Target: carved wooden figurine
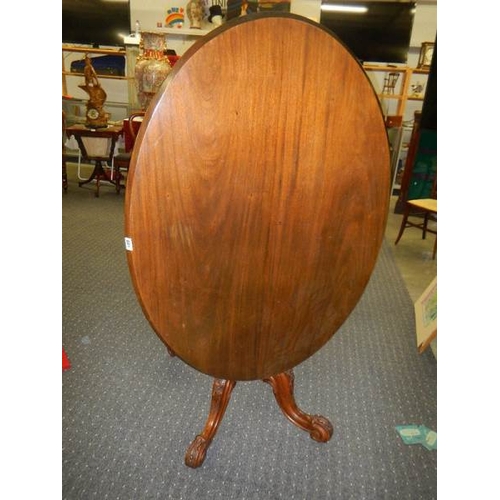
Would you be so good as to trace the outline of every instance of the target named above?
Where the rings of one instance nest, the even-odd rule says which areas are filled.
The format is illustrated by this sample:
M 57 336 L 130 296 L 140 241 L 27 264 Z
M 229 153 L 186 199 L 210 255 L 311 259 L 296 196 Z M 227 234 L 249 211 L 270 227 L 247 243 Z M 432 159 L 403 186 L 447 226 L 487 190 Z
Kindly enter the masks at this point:
M 85 59 L 84 73 L 85 83 L 78 86 L 82 89 L 90 96 L 86 106 L 86 126 L 90 128 L 100 128 L 108 126 L 109 113 L 105 112 L 103 107 L 108 95 L 101 86 L 98 79 L 90 57 L 86 54 Z

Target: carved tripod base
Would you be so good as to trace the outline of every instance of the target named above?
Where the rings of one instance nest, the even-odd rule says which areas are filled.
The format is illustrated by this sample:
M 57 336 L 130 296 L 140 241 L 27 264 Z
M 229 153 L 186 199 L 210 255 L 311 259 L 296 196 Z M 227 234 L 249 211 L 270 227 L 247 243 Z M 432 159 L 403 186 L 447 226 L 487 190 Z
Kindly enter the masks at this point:
M 333 427 L 329 420 L 322 416 L 306 414 L 296 406 L 294 395 L 294 376 L 292 371 L 287 371 L 263 380 L 271 386 L 278 404 L 285 415 L 293 424 L 310 433 L 311 438 L 319 442 L 327 442 L 333 434 Z M 228 405 L 232 391 L 236 385 L 235 381 L 215 379 L 213 384 L 211 405 L 209 415 L 202 433 L 196 436 L 186 452 L 185 459 L 185 465 L 194 468 L 201 466 L 205 459 L 206 453 L 216 433 Z

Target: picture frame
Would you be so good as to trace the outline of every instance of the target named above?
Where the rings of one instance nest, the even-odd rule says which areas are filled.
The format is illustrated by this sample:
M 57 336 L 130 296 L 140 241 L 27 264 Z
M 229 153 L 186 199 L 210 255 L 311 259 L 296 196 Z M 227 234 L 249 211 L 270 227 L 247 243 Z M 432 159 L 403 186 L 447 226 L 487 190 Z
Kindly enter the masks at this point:
M 435 46 L 435 42 L 422 42 L 421 46 L 417 68 L 420 69 L 429 69 L 431 65 Z
M 417 348 L 420 355 L 423 353 L 437 336 L 437 277 L 433 279 L 433 280 L 414 304 L 416 331 Z

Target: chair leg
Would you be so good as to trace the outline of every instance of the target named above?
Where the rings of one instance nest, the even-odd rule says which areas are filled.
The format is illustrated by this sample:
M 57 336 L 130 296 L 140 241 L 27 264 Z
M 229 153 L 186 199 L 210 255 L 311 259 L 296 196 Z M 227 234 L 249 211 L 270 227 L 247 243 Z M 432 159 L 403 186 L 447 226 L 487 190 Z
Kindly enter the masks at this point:
M 115 184 L 116 192 L 117 194 L 121 194 L 120 193 L 121 174 L 119 166 L 115 163 L 113 167 Z
M 408 206 L 406 206 L 398 235 L 395 241 L 395 246 L 398 243 L 404 231 L 407 226 L 407 221 L 409 214 L 410 210 Z
M 68 180 L 67 173 L 66 162 L 63 158 L 62 163 L 62 186 L 65 193 L 67 192 L 68 188 Z
M 430 213 L 426 211 L 424 216 L 424 220 L 422 226 L 422 239 L 426 239 L 427 229 L 428 222 Z
M 436 258 L 437 248 L 437 235 L 434 243 L 432 259 L 434 260 Z

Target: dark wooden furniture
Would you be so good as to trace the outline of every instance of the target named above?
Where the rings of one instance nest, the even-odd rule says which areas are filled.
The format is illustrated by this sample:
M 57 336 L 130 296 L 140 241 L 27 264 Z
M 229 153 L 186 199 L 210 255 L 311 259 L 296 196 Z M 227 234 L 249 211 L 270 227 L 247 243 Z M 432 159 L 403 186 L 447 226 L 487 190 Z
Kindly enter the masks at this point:
M 67 158 L 65 142 L 66 138 L 66 118 L 64 110 L 62 112 L 62 187 L 65 193 L 67 193 L 68 188 L 67 165 Z
M 401 238 L 406 228 L 410 227 L 414 227 L 422 230 L 422 239 L 426 239 L 427 232 L 436 234 L 436 238 L 434 244 L 432 258 L 435 260 L 437 248 L 437 231 L 428 227 L 428 223 L 431 216 L 437 216 L 437 199 L 432 198 L 424 199 L 407 200 L 399 232 L 394 244 L 397 244 Z M 411 219 L 418 217 L 418 222 Z
M 144 117 L 146 111 L 136 111 L 123 121 L 125 147 L 125 151 L 130 153 L 132 150 L 135 143 L 136 138 Z
M 417 152 L 420 135 L 420 127 L 421 111 L 416 111 L 414 114 L 414 121 L 405 164 L 401 181 L 401 186 L 398 198 L 395 207 L 395 213 L 403 213 L 406 205 L 410 181 L 412 176 L 415 159 Z
M 405 213 L 407 200 L 434 198 L 432 192 L 437 181 L 437 39 L 433 52 L 432 61 L 423 106 L 421 112 L 415 112 L 415 118 L 402 180 L 400 193 L 395 206 L 395 213 Z
M 128 172 L 133 148 L 138 131 L 145 113 L 144 111 L 139 111 L 130 115 L 127 119 L 123 121 L 123 129 L 126 147 L 124 152 L 121 152 L 114 156 L 113 161 L 113 178 L 116 183 L 117 192 L 119 193 L 122 187 L 126 187 L 123 183 L 124 176 L 122 172 Z
M 287 418 L 317 441 L 328 441 L 334 429 L 326 418 L 305 413 L 297 407 L 293 395 L 293 368 L 317 352 L 346 320 L 360 298 L 371 275 L 383 237 L 388 210 L 390 183 L 390 156 L 384 121 L 374 90 L 360 64 L 340 42 L 318 24 L 293 14 L 264 14 L 237 19 L 207 35 L 182 56 L 147 112 L 132 157 L 125 202 L 125 232 L 128 263 L 137 296 L 151 325 L 170 350 L 190 366 L 214 378 L 212 403 L 206 425 L 188 449 L 184 460 L 190 468 L 201 465 L 229 401 L 232 389 L 238 381 L 264 380 L 271 385 L 277 401 Z
M 114 179 L 112 179 L 110 173 L 103 168 L 103 163 L 106 162 L 111 166 L 112 164 L 115 146 L 117 139 L 122 133 L 122 127 L 116 126 L 108 126 L 107 128 L 91 129 L 78 124 L 66 128 L 66 133 L 68 137 L 74 136 L 78 144 L 84 161 L 93 162 L 95 163 L 94 169 L 90 177 L 86 181 L 79 182 L 79 186 L 89 183 L 94 180 L 96 181 L 96 187 L 95 196 L 99 197 L 100 182 L 104 180 L 109 182 L 115 186 L 117 193 L 119 193 L 119 187 Z

